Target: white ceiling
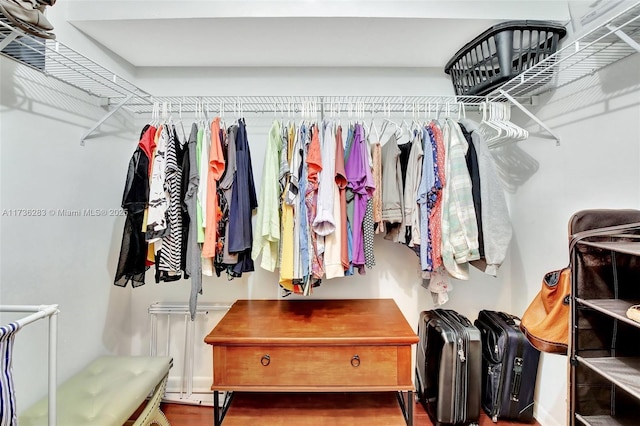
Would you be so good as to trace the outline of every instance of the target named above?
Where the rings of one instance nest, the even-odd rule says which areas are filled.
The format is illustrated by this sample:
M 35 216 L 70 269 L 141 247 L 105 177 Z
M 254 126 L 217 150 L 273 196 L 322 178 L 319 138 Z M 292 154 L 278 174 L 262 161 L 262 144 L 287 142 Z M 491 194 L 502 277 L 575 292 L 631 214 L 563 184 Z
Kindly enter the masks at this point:
M 554 20 L 565 23 L 569 20 L 567 2 L 558 0 L 549 1 L 509 0 L 496 1 L 368 0 L 248 0 L 227 1 L 215 0 L 182 1 L 150 0 L 68 0 L 66 14 L 68 22 L 87 35 L 136 67 L 207 67 L 281 66 L 290 67 L 443 67 L 459 48 L 489 27 L 505 20 L 526 19 Z

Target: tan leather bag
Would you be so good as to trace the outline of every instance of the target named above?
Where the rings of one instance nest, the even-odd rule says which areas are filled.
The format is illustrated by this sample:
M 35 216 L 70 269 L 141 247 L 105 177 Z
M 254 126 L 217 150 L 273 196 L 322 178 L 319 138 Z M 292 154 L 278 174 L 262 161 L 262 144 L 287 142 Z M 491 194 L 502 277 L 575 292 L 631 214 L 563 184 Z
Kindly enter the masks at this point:
M 566 355 L 568 346 L 571 284 L 571 271 L 568 267 L 563 269 L 546 273 L 542 282 L 542 287 L 525 312 L 521 319 L 520 328 L 532 345 L 541 351 Z

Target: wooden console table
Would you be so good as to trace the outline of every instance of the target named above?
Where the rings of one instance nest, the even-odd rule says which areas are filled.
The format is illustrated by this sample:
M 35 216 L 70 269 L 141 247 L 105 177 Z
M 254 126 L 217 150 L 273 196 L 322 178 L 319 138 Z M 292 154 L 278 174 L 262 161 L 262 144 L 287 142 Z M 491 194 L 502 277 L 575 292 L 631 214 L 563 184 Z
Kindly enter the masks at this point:
M 352 392 L 391 391 L 398 392 L 398 400 L 407 424 L 413 425 L 412 345 L 418 342 L 418 338 L 392 299 L 353 299 L 349 300 L 238 300 L 203 341 L 213 346 L 214 424 L 220 425 L 231 402 L 234 391 L 263 392 Z M 228 391 L 222 409 L 218 407 L 219 391 Z

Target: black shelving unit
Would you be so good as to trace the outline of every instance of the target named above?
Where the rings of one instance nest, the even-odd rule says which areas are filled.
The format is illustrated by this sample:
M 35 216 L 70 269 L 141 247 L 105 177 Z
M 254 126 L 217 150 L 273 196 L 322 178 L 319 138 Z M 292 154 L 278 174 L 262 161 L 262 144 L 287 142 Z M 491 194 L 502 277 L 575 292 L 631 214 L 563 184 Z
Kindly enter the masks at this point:
M 629 307 L 640 302 L 640 227 L 630 224 L 628 228 L 579 240 L 571 249 L 572 278 L 569 394 L 570 398 L 570 425 L 637 425 L 640 408 L 640 323 L 628 318 L 625 313 Z

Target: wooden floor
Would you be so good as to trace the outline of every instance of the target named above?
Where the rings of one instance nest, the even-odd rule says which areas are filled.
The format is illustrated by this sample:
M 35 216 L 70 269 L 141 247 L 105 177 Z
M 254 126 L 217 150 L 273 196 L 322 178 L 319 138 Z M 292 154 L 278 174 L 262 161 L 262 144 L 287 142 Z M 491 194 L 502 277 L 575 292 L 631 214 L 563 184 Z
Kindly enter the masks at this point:
M 403 425 L 402 415 L 394 395 L 391 399 L 380 393 L 361 394 L 358 400 L 353 400 L 353 395 L 335 394 L 329 398 L 329 408 L 325 402 L 319 405 L 319 394 L 302 396 L 298 394 L 280 394 L 276 401 L 265 397 L 257 406 L 241 395 L 236 395 L 222 426 L 237 426 L 241 425 L 260 426 L 268 426 L 293 425 L 297 426 L 328 425 L 336 426 L 341 425 L 378 425 L 382 426 Z M 190 426 L 213 425 L 213 407 L 176 404 L 162 404 L 162 409 L 172 426 Z M 427 426 L 433 425 L 421 404 L 414 405 L 414 425 Z M 495 424 L 482 412 L 479 422 L 480 426 L 492 426 Z M 514 426 L 523 424 L 507 421 L 498 421 L 497 426 Z M 344 409 L 345 400 L 357 406 L 355 410 Z M 295 409 L 285 402 L 296 399 Z M 265 416 L 267 405 L 272 415 Z M 366 415 L 374 413 L 371 417 L 365 420 Z

